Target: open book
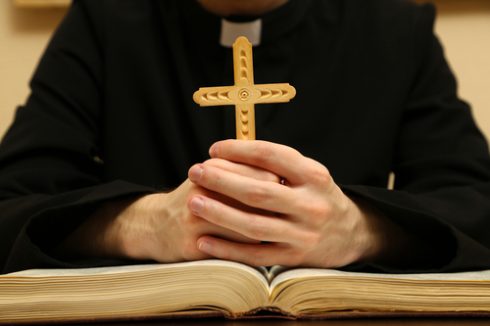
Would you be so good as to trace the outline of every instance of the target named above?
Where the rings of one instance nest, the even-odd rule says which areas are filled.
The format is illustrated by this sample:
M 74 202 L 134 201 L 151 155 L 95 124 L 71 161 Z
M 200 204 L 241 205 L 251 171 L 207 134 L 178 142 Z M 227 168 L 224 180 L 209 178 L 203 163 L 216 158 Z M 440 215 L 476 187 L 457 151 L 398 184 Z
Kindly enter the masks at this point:
M 103 268 L 30 270 L 0 276 L 0 323 L 58 321 L 114 320 L 187 316 L 223 316 L 233 318 L 267 314 L 298 318 L 388 314 L 433 314 L 462 313 L 490 315 L 490 271 L 444 274 L 426 274 L 400 275 L 357 273 L 320 269 L 255 269 L 242 264 L 216 260 L 172 264 L 139 265 Z

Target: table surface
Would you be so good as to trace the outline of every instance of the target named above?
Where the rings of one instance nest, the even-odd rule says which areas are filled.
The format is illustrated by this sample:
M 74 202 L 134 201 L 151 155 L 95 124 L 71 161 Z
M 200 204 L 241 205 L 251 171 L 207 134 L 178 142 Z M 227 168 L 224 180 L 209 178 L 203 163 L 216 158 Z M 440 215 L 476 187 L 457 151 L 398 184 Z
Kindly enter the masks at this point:
M 465 325 L 477 326 L 490 325 L 490 318 L 473 318 L 469 319 L 465 318 L 412 318 L 394 319 L 390 318 L 386 319 L 374 319 L 368 318 L 366 319 L 323 320 L 303 320 L 295 321 L 276 319 L 237 320 L 210 319 L 172 320 L 161 320 L 141 322 L 127 322 L 121 323 L 99 324 L 107 326 L 149 326 L 170 325 L 193 326 L 201 325 L 206 326 L 275 326 L 283 325 L 288 326 L 318 326 L 322 325 L 335 326 L 389 326 L 396 326 L 400 325 L 407 326 L 467 326 Z M 85 324 L 88 326 L 92 326 L 96 324 Z

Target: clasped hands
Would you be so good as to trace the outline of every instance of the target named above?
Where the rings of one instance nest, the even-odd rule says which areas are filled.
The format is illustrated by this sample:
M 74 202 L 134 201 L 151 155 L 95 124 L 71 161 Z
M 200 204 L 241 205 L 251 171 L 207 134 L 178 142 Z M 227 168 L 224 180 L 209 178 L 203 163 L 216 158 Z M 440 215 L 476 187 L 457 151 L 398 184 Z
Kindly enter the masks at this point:
M 226 140 L 214 144 L 210 149 L 210 160 L 193 166 L 189 171 L 189 179 L 172 193 L 151 195 L 146 199 L 154 202 L 150 206 L 167 206 L 164 210 L 157 208 L 152 211 L 163 211 L 152 216 L 150 237 L 145 239 L 146 247 L 145 257 L 165 262 L 217 258 L 241 262 L 256 266 L 284 265 L 293 266 L 337 267 L 368 259 L 379 254 L 383 243 L 380 218 L 368 209 L 356 203 L 344 194 L 334 181 L 325 166 L 287 146 L 261 141 Z M 280 178 L 287 180 L 281 185 Z
M 240 262 L 255 266 L 267 266 L 276 265 L 333 268 L 378 258 L 386 247 L 387 221 L 370 208 L 347 197 L 334 181 L 325 166 L 289 147 L 264 141 L 225 140 L 215 143 L 210 149 L 211 159 L 190 167 L 188 180 L 172 192 L 152 194 L 127 202 L 103 206 L 70 237 L 70 242 L 79 244 L 90 235 L 90 240 L 86 241 L 85 254 L 123 257 L 134 259 L 149 259 L 161 262 L 174 262 L 216 258 Z

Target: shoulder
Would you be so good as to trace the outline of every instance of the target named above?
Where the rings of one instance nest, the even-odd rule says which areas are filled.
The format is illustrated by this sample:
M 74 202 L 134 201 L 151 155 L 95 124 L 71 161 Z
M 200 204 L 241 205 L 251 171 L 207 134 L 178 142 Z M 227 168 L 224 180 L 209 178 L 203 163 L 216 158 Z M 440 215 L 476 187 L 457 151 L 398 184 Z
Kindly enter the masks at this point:
M 339 22 L 341 29 L 349 39 L 360 44 L 366 48 L 381 49 L 393 55 L 398 55 L 402 58 L 427 46 L 434 35 L 433 30 L 436 12 L 434 6 L 430 4 L 418 4 L 411 0 L 323 0 L 337 3 Z
M 161 3 L 161 7 L 171 7 L 178 1 L 172 0 L 159 1 L 147 0 L 73 0 L 71 7 L 71 11 L 76 11 L 84 14 L 91 19 L 100 24 L 103 23 L 107 24 L 111 22 L 120 20 L 135 21 L 147 18 L 154 15 Z
M 75 26 L 77 30 L 84 29 L 99 41 L 102 46 L 110 39 L 125 40 L 133 40 L 141 38 L 145 39 L 155 31 L 155 23 L 172 15 L 179 1 L 175 0 L 156 1 L 152 0 L 73 0 L 71 6 L 65 19 L 64 25 L 68 25 Z
M 433 4 L 420 4 L 416 3 L 412 0 L 365 0 L 361 1 L 351 0 L 344 0 L 344 8 L 352 13 L 356 13 L 359 17 L 363 16 L 378 19 L 391 21 L 400 19 L 404 21 L 416 18 L 422 15 L 434 15 L 435 11 Z
M 149 9 L 154 1 L 150 0 L 97 0 L 99 1 L 91 0 L 72 0 L 72 7 L 78 7 L 93 13 L 111 12 L 115 14 L 122 12 L 135 10 L 138 11 Z M 174 0 L 166 0 L 172 2 Z

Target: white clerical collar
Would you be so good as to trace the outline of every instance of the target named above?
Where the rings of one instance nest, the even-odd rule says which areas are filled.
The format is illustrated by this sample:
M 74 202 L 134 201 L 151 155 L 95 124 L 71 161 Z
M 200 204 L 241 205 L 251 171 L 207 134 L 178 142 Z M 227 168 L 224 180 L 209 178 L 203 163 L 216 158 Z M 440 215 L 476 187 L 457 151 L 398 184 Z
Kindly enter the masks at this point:
M 248 22 L 233 22 L 222 19 L 221 24 L 221 31 L 220 44 L 225 47 L 231 47 L 235 41 L 239 36 L 246 36 L 253 46 L 260 45 L 261 41 L 262 31 L 262 20 L 258 19 L 254 21 Z

